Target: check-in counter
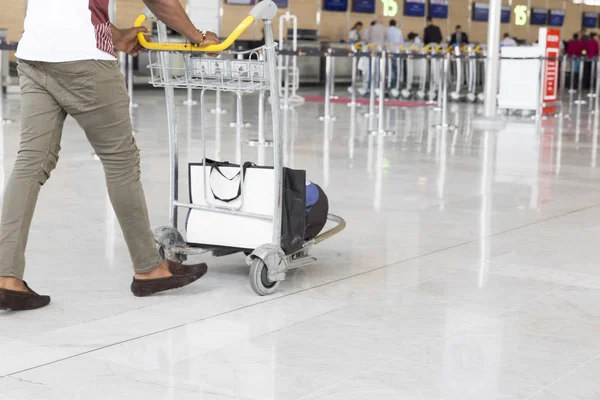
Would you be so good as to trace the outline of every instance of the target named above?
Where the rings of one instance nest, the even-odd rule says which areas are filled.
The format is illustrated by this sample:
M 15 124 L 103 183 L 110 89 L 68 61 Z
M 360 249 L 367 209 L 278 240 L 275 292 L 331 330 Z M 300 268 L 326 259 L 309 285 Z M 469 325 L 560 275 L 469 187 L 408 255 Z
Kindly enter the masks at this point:
M 300 84 L 317 84 L 321 82 L 322 73 L 321 62 L 321 57 L 299 56 L 297 59 L 297 65 L 300 75 Z M 321 49 L 321 43 L 314 41 L 298 41 L 298 49 L 317 50 Z M 291 49 L 291 42 L 290 47 Z
M 334 70 L 336 83 L 347 83 L 351 82 L 352 70 L 352 57 L 335 57 L 335 66 Z M 350 46 L 345 43 L 341 43 L 324 43 L 322 46 L 323 49 L 330 49 L 334 50 L 338 52 L 342 52 L 346 51 L 350 52 Z M 322 62 L 324 68 L 325 63 L 324 58 Z M 322 82 L 324 85 L 324 78 Z

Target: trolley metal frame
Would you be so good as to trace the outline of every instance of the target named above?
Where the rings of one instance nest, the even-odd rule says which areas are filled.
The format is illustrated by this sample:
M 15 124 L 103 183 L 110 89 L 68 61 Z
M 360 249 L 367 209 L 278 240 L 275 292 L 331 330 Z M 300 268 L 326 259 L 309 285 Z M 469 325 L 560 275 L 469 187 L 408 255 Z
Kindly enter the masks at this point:
M 335 223 L 334 227 L 305 243 L 300 250 L 292 254 L 284 254 L 281 245 L 283 180 L 283 144 L 280 120 L 280 83 L 278 79 L 277 56 L 272 21 L 277 14 L 277 7 L 272 0 L 264 0 L 253 7 L 249 14 L 222 44 L 201 47 L 191 44 L 168 44 L 165 23 L 158 22 L 158 42 L 147 42 L 143 34 L 137 35 L 141 45 L 150 51 L 151 85 L 164 88 L 165 92 L 169 135 L 170 171 L 170 202 L 169 225 L 155 229 L 155 239 L 163 257 L 175 261 L 184 261 L 188 256 L 212 251 L 214 256 L 222 256 L 243 251 L 235 248 L 202 248 L 186 243 L 178 229 L 178 212 L 180 208 L 230 214 L 273 221 L 273 231 L 272 242 L 259 246 L 245 260 L 250 267 L 250 281 L 252 289 L 259 295 L 267 295 L 273 293 L 281 281 L 285 279 L 287 270 L 307 265 L 317 260 L 307 253 L 312 246 L 342 231 L 346 224 L 343 218 L 330 214 L 327 219 Z M 237 98 L 237 160 L 242 166 L 242 130 L 244 126 L 242 116 L 242 94 L 270 90 L 272 112 L 274 176 L 275 193 L 272 216 L 245 213 L 240 209 L 210 202 L 205 190 L 206 205 L 190 204 L 179 200 L 179 166 L 175 96 L 174 92 L 176 88 L 201 90 L 201 126 L 203 146 L 203 164 L 206 159 L 206 151 L 204 121 L 204 95 L 207 90 L 233 92 Z M 249 59 L 238 59 L 233 52 L 228 52 L 230 58 L 217 58 L 201 57 L 202 53 L 219 53 L 223 54 L 243 32 L 257 20 L 262 20 L 264 24 L 265 43 L 263 47 L 242 53 L 249 55 Z M 136 21 L 135 26 L 140 26 L 146 20 L 155 17 L 147 7 Z M 243 189 L 243 171 L 240 185 Z M 204 181 L 209 182 L 205 172 Z

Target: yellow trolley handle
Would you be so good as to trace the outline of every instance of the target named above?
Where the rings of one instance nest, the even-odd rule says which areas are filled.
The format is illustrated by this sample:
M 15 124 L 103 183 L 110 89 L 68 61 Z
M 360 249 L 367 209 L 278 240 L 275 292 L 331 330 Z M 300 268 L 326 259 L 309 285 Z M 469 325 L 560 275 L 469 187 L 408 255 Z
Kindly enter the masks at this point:
M 143 33 L 138 33 L 138 41 L 143 48 L 156 51 L 171 51 L 194 52 L 202 52 L 215 53 L 227 50 L 240 36 L 243 32 L 257 20 L 272 20 L 277 14 L 277 7 L 273 1 L 266 0 L 259 3 L 253 7 L 249 14 L 234 30 L 224 41 L 217 45 L 200 46 L 196 44 L 186 43 L 157 43 L 147 41 Z M 140 27 L 147 20 L 155 18 L 152 12 L 146 7 L 135 21 L 134 27 Z

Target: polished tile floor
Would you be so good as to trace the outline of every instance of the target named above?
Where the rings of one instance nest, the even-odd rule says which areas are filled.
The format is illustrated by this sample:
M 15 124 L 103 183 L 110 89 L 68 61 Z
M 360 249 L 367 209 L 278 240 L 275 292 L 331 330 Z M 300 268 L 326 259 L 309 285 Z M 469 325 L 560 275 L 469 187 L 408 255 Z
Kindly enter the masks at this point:
M 335 123 L 318 122 L 323 104 L 307 104 L 285 113 L 285 161 L 290 166 L 306 169 L 310 179 L 322 185 L 330 197 L 331 210 L 347 219 L 348 229 L 313 249 L 319 263 L 291 272 L 275 296 L 260 298 L 251 291 L 243 256 L 204 257 L 211 269 L 205 279 L 179 291 L 142 299 L 133 297 L 128 290 L 132 274 L 128 254 L 105 191 L 102 170 L 82 132 L 71 119 L 66 123 L 60 165 L 43 189 L 29 240 L 26 278 L 35 289 L 54 296 L 50 308 L 26 313 L 0 313 L 0 399 L 15 400 L 196 399 L 243 400 L 529 399 L 536 400 L 600 399 L 600 171 L 598 167 L 598 124 L 586 107 L 570 109 L 571 119 L 543 121 L 540 127 L 527 118 L 512 117 L 502 131 L 475 130 L 476 105 L 450 105 L 449 122 L 459 127 L 453 131 L 435 129 L 441 114 L 432 108 L 398 108 L 385 111 L 385 128 L 396 134 L 372 136 L 363 110 L 334 105 Z M 134 115 L 137 140 L 142 150 L 143 176 L 153 225 L 166 224 L 168 212 L 168 144 L 162 91 L 139 91 Z M 236 154 L 231 97 L 223 95 L 223 106 L 231 112 L 220 117 L 207 113 L 207 152 L 213 158 L 271 163 L 270 149 L 245 147 L 242 155 Z M 201 159 L 199 107 L 178 107 L 182 163 Z M 4 185 L 16 155 L 20 124 L 0 125 L 0 186 Z M 244 139 L 256 137 L 256 97 L 246 98 Z M 18 97 L 10 95 L 7 115 L 19 119 Z M 188 192 L 183 178 L 181 194 Z

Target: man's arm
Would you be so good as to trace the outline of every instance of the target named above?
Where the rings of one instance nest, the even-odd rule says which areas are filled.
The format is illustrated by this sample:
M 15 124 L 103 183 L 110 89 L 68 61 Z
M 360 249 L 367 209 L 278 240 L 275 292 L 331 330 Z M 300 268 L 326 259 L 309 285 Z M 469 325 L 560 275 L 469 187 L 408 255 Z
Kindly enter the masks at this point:
M 143 0 L 144 2 L 157 18 L 186 37 L 193 43 L 203 46 L 211 45 L 220 43 L 218 38 L 213 32 L 206 32 L 205 35 L 198 31 L 189 18 L 178 0 Z M 111 28 L 114 46 L 118 50 L 134 56 L 138 55 L 142 50 L 138 43 L 137 36 L 140 33 L 149 33 L 145 27 L 138 27 L 127 29 L 119 29 L 111 24 Z
M 146 5 L 156 17 L 170 27 L 186 37 L 193 43 L 202 43 L 204 39 L 202 35 L 193 24 L 178 0 L 143 0 Z

